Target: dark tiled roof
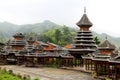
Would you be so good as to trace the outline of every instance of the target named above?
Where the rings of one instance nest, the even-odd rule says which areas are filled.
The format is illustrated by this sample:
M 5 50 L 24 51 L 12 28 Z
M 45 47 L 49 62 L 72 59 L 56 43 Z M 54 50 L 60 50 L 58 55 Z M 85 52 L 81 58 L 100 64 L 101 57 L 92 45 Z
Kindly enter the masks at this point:
M 82 58 L 85 59 L 92 59 L 93 55 L 91 54 L 86 54 L 88 55 L 83 55 Z
M 24 37 L 23 33 L 16 33 L 16 34 L 12 36 L 14 37 L 20 37 L 24 38 L 25 36 Z
M 43 50 L 43 47 L 39 44 L 37 45 L 36 45 L 35 49 L 38 49 Z
M 110 57 L 109 62 L 116 63 L 120 63 L 120 53 L 116 54 L 113 55 L 115 56 L 111 56 L 111 59 Z
M 74 58 L 72 55 L 67 52 L 63 52 L 58 54 L 63 58 Z
M 28 41 L 35 41 L 36 40 L 34 36 L 33 38 L 32 36 L 28 38 Z
M 12 45 L 10 46 L 15 45 L 26 45 L 26 40 L 12 40 L 9 42 L 9 45 Z
M 92 54 L 96 57 L 111 57 L 110 54 L 103 54 L 100 53 L 96 54 Z
M 109 60 L 111 56 L 108 54 L 102 54 L 98 53 L 100 54 L 93 54 L 92 60 L 103 61 L 108 61 L 108 58 Z
M 38 41 L 40 45 L 44 46 L 48 46 L 48 44 L 41 41 Z
M 59 54 L 57 53 L 47 52 L 44 52 L 40 53 L 30 53 L 25 56 L 30 56 L 43 57 L 59 57 Z
M 118 54 L 117 53 L 113 53 L 112 55 L 111 53 L 111 58 L 114 58 L 118 56 Z
M 84 26 L 88 26 L 89 27 L 93 25 L 89 20 L 86 14 L 83 14 L 82 18 L 81 19 L 77 24 L 79 27 Z
M 106 39 L 104 42 L 99 45 L 99 48 L 108 48 L 115 49 L 115 46 L 112 44 Z
M 56 47 L 59 47 L 59 45 L 52 43 L 49 42 L 47 43 Z

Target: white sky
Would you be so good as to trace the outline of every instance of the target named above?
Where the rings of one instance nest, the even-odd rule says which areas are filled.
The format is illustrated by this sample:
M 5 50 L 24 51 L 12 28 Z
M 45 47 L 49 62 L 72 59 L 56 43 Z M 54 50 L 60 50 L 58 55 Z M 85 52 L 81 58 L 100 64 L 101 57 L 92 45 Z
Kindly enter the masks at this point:
M 79 21 L 83 14 L 84 5 L 85 7 L 86 5 L 87 15 L 92 23 L 95 25 L 90 29 L 99 33 L 107 33 L 114 36 L 120 37 L 120 29 L 119 31 L 120 25 L 120 0 L 0 0 L 0 22 L 5 21 L 10 22 L 16 24 L 30 24 L 35 23 L 42 22 L 45 20 L 49 20 L 61 25 L 67 25 L 73 27 L 78 27 L 74 24 Z

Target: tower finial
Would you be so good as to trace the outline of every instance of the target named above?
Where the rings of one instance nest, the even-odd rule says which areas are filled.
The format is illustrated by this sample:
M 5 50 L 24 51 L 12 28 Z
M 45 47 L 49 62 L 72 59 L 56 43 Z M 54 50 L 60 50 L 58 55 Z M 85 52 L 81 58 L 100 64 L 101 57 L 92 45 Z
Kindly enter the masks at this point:
M 86 14 L 86 7 L 84 7 L 84 14 Z
M 106 38 L 107 41 L 107 34 L 105 38 Z

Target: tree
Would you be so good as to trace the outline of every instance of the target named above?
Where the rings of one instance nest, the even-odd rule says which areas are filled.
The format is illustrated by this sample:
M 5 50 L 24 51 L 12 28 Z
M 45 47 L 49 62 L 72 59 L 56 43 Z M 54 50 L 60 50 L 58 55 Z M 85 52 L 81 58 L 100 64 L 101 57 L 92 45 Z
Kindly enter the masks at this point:
M 73 43 L 74 35 L 75 37 L 76 33 L 75 30 L 74 32 L 72 28 L 70 31 L 70 28 L 65 26 L 61 27 L 63 28 L 54 29 L 44 32 L 41 34 L 32 33 L 32 36 L 37 36 L 37 39 L 44 42 L 49 42 L 57 44 L 63 46 L 67 44 L 69 44 Z M 30 33 L 26 33 L 25 35 L 28 39 L 30 37 Z
M 62 29 L 64 34 L 68 35 L 70 33 L 70 29 L 66 26 L 64 25 L 63 29 Z
M 57 41 L 60 41 L 62 34 L 60 30 L 58 29 L 56 29 L 55 32 L 55 37 Z
M 94 38 L 95 43 L 98 45 L 100 44 L 100 41 L 97 36 Z

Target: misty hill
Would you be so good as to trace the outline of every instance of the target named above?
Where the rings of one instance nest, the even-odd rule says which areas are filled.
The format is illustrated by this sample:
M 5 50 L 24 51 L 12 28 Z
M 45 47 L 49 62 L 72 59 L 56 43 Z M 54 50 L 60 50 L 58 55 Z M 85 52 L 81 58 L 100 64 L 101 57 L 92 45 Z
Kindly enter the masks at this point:
M 15 31 L 19 29 L 19 26 L 11 23 L 5 22 L 0 22 L 0 38 L 11 38 L 11 34 L 12 36 L 15 32 Z
M 9 39 L 9 38 L 13 37 L 11 36 L 17 32 L 29 33 L 32 32 L 39 34 L 44 33 L 50 30 L 56 29 L 60 29 L 65 26 L 62 26 L 48 20 L 43 21 L 45 22 L 40 23 L 32 24 L 18 25 L 7 22 L 0 22 L 0 39 L 1 37 L 0 41 L 4 41 L 4 37 L 5 38 Z M 120 47 L 120 38 L 117 38 L 104 33 L 103 34 L 99 34 L 95 32 L 93 32 L 94 36 L 98 36 L 98 37 L 101 41 L 105 40 L 105 39 L 107 35 L 108 40 L 112 43 L 115 44 L 115 45 Z M 77 31 L 77 29 L 69 28 L 69 29 L 73 31 Z M 1 40 L 2 38 L 3 40 Z
M 98 37 L 100 40 L 100 41 L 104 41 L 106 38 L 106 36 L 108 40 L 117 47 L 120 47 L 120 37 L 114 37 L 109 35 L 105 33 L 99 34 L 95 32 L 93 32 L 93 35 Z
M 52 22 L 48 20 L 43 21 L 45 22 L 33 24 L 21 25 L 21 28 L 16 32 L 24 32 L 22 33 L 34 32 L 40 34 L 49 30 L 53 29 L 57 29 L 63 27 L 59 25 Z

